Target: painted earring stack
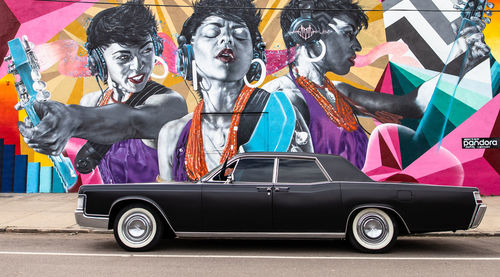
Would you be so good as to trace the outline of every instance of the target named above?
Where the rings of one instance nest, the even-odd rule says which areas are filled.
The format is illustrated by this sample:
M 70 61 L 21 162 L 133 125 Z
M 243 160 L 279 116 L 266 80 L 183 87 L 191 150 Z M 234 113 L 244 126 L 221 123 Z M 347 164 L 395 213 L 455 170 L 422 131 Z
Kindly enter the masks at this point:
M 8 144 L 4 144 L 4 139 L 0 139 L 0 193 L 7 193 L 63 193 L 64 189 L 60 178 L 52 166 L 40 166 L 40 162 L 28 162 L 28 158 L 27 155 L 15 155 L 15 145 Z

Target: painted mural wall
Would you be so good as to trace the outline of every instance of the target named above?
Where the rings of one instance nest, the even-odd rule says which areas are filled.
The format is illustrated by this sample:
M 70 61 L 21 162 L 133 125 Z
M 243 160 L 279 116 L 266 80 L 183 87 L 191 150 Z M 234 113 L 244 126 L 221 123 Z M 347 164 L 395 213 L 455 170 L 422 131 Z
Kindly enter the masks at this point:
M 39 68 L 31 75 L 31 67 L 22 79 L 30 85 L 25 91 L 15 85 L 19 78 L 7 73 L 10 61 L 2 62 L 0 69 L 0 160 L 1 192 L 75 192 L 81 184 L 147 182 L 166 180 L 195 180 L 240 151 L 301 151 L 342 155 L 374 180 L 478 187 L 483 195 L 500 195 L 500 91 L 498 58 L 500 54 L 500 14 L 480 0 L 456 8 L 451 0 L 361 0 L 354 3 L 348 0 L 329 1 L 265 0 L 200 0 L 194 5 L 188 0 L 156 1 L 109 1 L 24 1 L 0 0 L 0 56 L 16 55 L 24 40 L 9 44 L 10 39 L 26 37 L 32 43 L 27 54 L 36 56 Z M 27 70 L 18 65 L 18 73 Z M 498 7 L 499 0 L 489 0 Z

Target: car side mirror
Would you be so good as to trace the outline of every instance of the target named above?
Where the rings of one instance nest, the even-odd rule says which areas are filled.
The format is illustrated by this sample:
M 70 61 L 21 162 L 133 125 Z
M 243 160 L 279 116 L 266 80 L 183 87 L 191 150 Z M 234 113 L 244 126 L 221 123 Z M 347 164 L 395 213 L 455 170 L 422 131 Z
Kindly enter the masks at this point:
M 231 174 L 226 177 L 227 178 L 225 182 L 227 184 L 232 184 L 233 182 L 233 175 Z

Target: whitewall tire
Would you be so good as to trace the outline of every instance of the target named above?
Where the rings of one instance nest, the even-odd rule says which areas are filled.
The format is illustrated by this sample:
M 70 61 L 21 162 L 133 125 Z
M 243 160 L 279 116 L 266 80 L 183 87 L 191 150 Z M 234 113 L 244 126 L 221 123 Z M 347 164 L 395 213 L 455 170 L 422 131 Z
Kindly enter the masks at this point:
M 114 235 L 117 242 L 121 247 L 128 251 L 145 251 L 150 249 L 156 245 L 162 236 L 163 230 L 163 222 L 158 214 L 154 209 L 142 204 L 132 204 L 122 209 L 118 214 L 114 222 Z
M 380 209 L 376 208 L 366 208 L 358 212 L 352 221 L 348 228 L 348 238 L 351 244 L 356 248 L 364 252 L 375 253 L 385 252 L 393 246 L 396 240 L 398 233 L 396 223 L 387 213 Z

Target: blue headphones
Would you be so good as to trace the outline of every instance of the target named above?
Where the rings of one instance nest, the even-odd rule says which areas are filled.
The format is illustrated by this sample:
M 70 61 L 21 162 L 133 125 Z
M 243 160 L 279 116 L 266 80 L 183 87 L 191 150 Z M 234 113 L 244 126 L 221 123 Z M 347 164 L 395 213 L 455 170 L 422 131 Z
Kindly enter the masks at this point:
M 284 39 L 288 49 L 296 45 L 300 45 L 311 44 L 317 42 L 321 37 L 321 29 L 319 24 L 312 18 L 312 14 L 314 10 L 315 6 L 314 1 L 310 0 L 306 1 L 299 1 L 300 17 L 296 18 L 292 23 L 287 34 L 284 35 Z
M 177 73 L 187 81 L 193 81 L 192 63 L 194 56 L 192 45 L 187 43 L 185 36 L 180 36 L 178 39 L 178 43 L 179 47 L 176 53 L 176 69 Z

